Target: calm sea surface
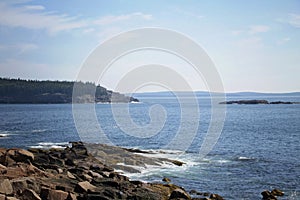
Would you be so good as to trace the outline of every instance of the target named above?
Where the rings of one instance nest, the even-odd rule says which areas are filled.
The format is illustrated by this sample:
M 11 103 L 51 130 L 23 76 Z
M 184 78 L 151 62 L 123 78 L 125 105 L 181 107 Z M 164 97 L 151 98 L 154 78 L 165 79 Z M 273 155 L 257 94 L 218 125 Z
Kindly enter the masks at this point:
M 160 181 L 162 177 L 167 176 L 176 184 L 183 186 L 188 190 L 193 189 L 203 192 L 217 193 L 228 199 L 261 199 L 260 191 L 277 188 L 282 189 L 287 195 L 280 199 L 300 199 L 300 104 L 284 105 L 227 105 L 226 118 L 221 136 L 211 152 L 203 159 L 199 159 L 199 150 L 208 128 L 211 117 L 210 99 L 204 97 L 198 99 L 200 114 L 199 127 L 194 136 L 181 141 L 182 144 L 191 143 L 182 155 L 177 147 L 167 146 L 176 135 L 181 126 L 186 128 L 180 130 L 190 136 L 188 127 L 194 127 L 195 107 L 184 104 L 186 111 L 190 112 L 189 119 L 182 122 L 181 117 L 181 106 L 176 99 L 157 98 L 153 99 L 142 99 L 142 103 L 129 105 L 129 111 L 132 122 L 140 128 L 133 127 L 127 123 L 128 116 L 122 112 L 125 104 L 114 104 L 114 116 L 110 104 L 96 104 L 95 107 L 97 119 L 105 137 L 114 145 L 156 150 L 161 148 L 168 147 L 168 151 L 160 151 L 161 155 L 183 160 L 187 163 L 184 167 L 175 167 L 165 166 L 158 169 L 154 168 L 145 169 L 142 174 L 136 175 L 130 177 L 150 181 Z M 85 122 L 81 124 L 81 130 L 86 130 L 86 134 L 78 134 L 72 114 L 72 104 L 46 105 L 30 105 L 0 105 L 0 147 L 18 147 L 22 148 L 37 147 L 44 148 L 65 146 L 70 141 L 77 141 L 81 139 L 90 142 L 102 143 L 102 137 L 97 133 L 98 129 L 84 112 L 87 105 L 82 105 L 82 117 Z M 272 101 L 291 101 L 300 102 L 300 97 L 272 96 L 256 96 L 244 97 L 233 97 L 229 99 L 266 99 Z M 153 115 L 155 119 L 151 119 L 149 113 L 163 108 L 164 117 Z M 145 136 L 129 133 L 138 131 L 143 132 L 143 128 L 155 134 Z M 165 122 L 152 124 L 151 120 L 155 122 Z M 118 121 L 113 120 L 117 117 Z M 120 122 L 123 127 L 119 126 Z

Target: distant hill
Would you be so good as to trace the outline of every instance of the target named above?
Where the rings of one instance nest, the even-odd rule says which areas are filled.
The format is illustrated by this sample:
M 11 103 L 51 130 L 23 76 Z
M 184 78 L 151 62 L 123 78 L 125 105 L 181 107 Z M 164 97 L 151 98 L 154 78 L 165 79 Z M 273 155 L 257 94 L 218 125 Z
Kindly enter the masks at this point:
M 210 95 L 210 93 L 206 91 L 194 91 L 196 92 L 183 91 L 175 92 L 175 93 L 168 91 L 162 91 L 160 92 L 150 92 L 138 93 L 134 93 L 133 96 L 140 99 L 143 98 L 176 98 L 176 96 L 174 95 L 178 94 L 182 97 L 193 97 L 194 95 L 197 97 L 209 97 Z M 270 93 L 250 92 L 236 92 L 234 93 L 225 93 L 226 97 L 244 97 L 263 96 L 269 97 L 280 96 L 286 96 L 293 97 L 295 96 L 300 97 L 300 92 L 280 93 Z
M 126 103 L 134 101 L 138 101 L 137 99 L 132 97 L 126 96 L 122 94 L 108 90 L 100 85 L 96 86 L 94 83 L 90 83 L 62 81 L 48 81 L 28 80 L 16 79 L 0 78 L 0 103 L 21 103 L 72 103 L 73 87 L 75 83 L 77 88 L 73 103 L 83 103 L 104 102 L 108 103 L 113 102 L 124 102 Z

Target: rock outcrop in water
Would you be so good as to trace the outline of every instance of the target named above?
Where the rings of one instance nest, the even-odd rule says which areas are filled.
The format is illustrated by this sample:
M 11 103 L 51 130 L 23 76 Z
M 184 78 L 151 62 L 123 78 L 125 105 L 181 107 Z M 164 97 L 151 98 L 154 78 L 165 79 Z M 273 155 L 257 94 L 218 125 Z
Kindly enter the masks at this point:
M 273 191 L 269 191 L 267 190 L 262 192 L 261 195 L 263 196 L 262 200 L 277 200 L 277 197 L 280 196 L 284 196 L 284 192 L 280 191 L 282 190 L 276 189 L 271 190 Z
M 17 200 L 15 199 L 28 200 L 75 200 L 112 199 L 209 199 L 222 200 L 223 198 L 216 194 L 209 194 L 205 197 L 200 197 L 192 198 L 183 188 L 170 183 L 146 183 L 139 181 L 132 181 L 127 177 L 118 173 L 110 166 L 105 164 L 90 154 L 85 146 L 81 142 L 72 143 L 72 147 L 68 147 L 64 149 L 52 149 L 48 150 L 42 149 L 31 149 L 27 150 L 17 149 L 0 149 L 0 200 L 4 199 Z M 128 151 L 117 147 L 113 149 L 122 152 Z M 105 154 L 109 157 L 108 150 Z M 115 155 L 113 158 L 119 157 Z M 142 156 L 139 159 L 141 162 Z
M 298 102 L 290 102 L 278 101 L 270 102 L 266 100 L 232 100 L 234 101 L 230 101 L 220 102 L 220 104 L 295 104 Z

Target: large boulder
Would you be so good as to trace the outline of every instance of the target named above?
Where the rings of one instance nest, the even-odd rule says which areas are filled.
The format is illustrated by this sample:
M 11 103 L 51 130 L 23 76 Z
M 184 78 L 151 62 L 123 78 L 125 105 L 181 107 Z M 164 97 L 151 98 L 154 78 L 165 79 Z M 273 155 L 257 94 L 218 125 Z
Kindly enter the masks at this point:
M 260 194 L 264 197 L 261 199 L 266 200 L 277 200 L 277 199 L 273 194 L 272 195 L 270 191 L 266 190 L 267 191 L 264 191 Z
M 68 192 L 63 191 L 59 190 L 55 190 L 47 188 L 42 188 L 41 193 L 41 195 L 42 199 L 53 200 L 66 200 L 68 198 L 69 194 Z
M 9 180 L 7 179 L 3 179 L 1 180 L 0 181 L 0 193 L 3 194 L 9 195 L 13 193 L 13 188 Z
M 84 192 L 95 192 L 97 188 L 97 187 L 91 184 L 87 181 L 82 181 L 84 182 L 80 182 L 76 185 L 75 190 L 75 192 L 81 193 Z
M 278 189 L 273 189 L 271 192 L 272 195 L 277 196 L 284 196 L 284 192 Z
M 171 194 L 169 199 L 191 199 L 191 197 L 183 190 L 179 188 L 175 188 L 177 189 L 173 190 Z
M 4 194 L 0 194 L 0 200 L 6 200 L 6 196 Z
M 42 200 L 39 196 L 35 191 L 30 189 L 26 189 L 21 195 L 21 199 L 24 200 Z
M 26 150 L 22 149 L 9 149 L 7 152 L 7 156 L 8 156 L 16 162 L 24 162 L 28 161 L 32 162 L 34 159 L 34 154 Z

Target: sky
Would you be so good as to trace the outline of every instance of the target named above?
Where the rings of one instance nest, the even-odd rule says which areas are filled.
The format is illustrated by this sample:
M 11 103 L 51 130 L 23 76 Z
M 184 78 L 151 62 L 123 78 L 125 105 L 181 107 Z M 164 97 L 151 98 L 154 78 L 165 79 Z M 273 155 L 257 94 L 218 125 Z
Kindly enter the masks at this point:
M 243 1 L 223 0 L 214 1 L 204 0 L 169 0 L 161 1 L 117 0 L 113 1 L 95 0 L 84 1 L 80 0 L 69 1 L 53 0 L 49 1 L 35 0 L 0 0 L 0 77 L 42 80 L 75 80 L 83 64 L 93 50 L 113 36 L 131 30 L 147 27 L 154 27 L 176 31 L 190 38 L 202 47 L 213 62 L 219 74 L 226 92 L 250 91 L 263 92 L 291 92 L 300 91 L 300 0 L 264 0 Z M 100 80 L 100 84 L 113 90 L 120 79 L 128 70 L 125 66 L 157 63 L 167 65 L 183 76 L 191 85 L 192 90 L 206 90 L 205 83 L 205 77 L 200 80 L 189 70 L 189 66 L 177 57 L 153 51 L 146 51 L 133 54 L 115 63 L 105 76 Z M 164 90 L 158 87 L 145 88 L 140 91 Z

